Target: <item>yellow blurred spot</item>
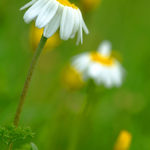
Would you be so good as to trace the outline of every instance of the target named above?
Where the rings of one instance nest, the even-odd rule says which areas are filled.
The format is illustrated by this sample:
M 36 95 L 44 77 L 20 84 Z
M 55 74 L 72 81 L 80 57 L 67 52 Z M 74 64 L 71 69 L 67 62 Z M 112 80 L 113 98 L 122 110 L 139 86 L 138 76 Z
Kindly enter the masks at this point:
M 32 23 L 30 31 L 30 43 L 32 47 L 33 50 L 37 50 L 36 49 L 40 41 L 41 37 L 43 33 L 43 29 L 40 29 L 36 28 Z M 59 34 L 57 33 L 55 34 L 47 40 L 46 44 L 44 48 L 45 51 L 50 51 L 57 47 L 60 43 L 61 39 L 60 41 Z
M 113 58 L 109 57 L 105 57 L 101 55 L 101 54 L 97 52 L 95 52 L 91 53 L 90 57 L 91 55 L 91 60 L 95 62 L 97 62 L 106 66 L 112 66 L 114 63 Z
M 89 11 L 90 11 L 96 8 L 100 5 L 101 0 L 81 0 L 81 3 L 84 9 L 84 10 Z
M 76 70 L 72 67 L 70 66 L 68 66 L 63 70 L 62 75 L 62 80 L 64 87 L 70 90 L 75 90 L 79 89 L 83 86 L 84 82 L 83 83 L 82 75 Z
M 114 150 L 129 150 L 131 144 L 132 136 L 128 131 L 121 131 L 120 135 L 119 136 L 115 145 Z

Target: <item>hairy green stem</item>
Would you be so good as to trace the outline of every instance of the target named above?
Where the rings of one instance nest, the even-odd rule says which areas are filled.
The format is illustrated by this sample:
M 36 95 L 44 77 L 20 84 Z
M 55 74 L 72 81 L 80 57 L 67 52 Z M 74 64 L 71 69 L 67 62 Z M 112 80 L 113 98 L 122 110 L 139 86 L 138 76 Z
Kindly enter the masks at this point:
M 17 127 L 19 123 L 20 117 L 22 110 L 25 100 L 30 84 L 33 73 L 34 70 L 37 63 L 38 59 L 47 40 L 48 39 L 42 36 L 38 47 L 33 57 L 29 70 L 24 86 L 20 99 L 17 109 L 14 120 L 14 125 Z
M 47 39 L 48 38 L 46 38 L 42 35 L 40 42 L 36 51 L 33 57 L 28 73 L 24 86 L 23 90 L 22 91 L 20 99 L 16 112 L 14 120 L 14 124 L 17 128 L 18 126 L 21 114 L 25 100 L 27 94 L 31 81 L 33 73 L 39 57 L 46 43 Z M 9 146 L 9 150 L 12 150 L 13 145 L 12 142 Z

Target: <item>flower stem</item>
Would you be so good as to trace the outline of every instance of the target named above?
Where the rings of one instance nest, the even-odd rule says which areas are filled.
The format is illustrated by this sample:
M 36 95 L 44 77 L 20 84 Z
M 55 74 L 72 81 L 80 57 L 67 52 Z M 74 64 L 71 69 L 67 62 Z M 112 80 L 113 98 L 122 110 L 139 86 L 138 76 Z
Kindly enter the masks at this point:
M 79 141 L 81 127 L 85 120 L 86 114 L 87 116 L 86 112 L 88 108 L 88 103 L 86 98 L 83 102 L 83 103 L 80 110 L 77 115 L 74 122 L 73 129 L 71 135 L 70 144 L 68 150 L 75 150 L 77 149 L 78 139 Z
M 92 101 L 95 100 L 95 96 L 94 98 L 95 92 L 95 86 L 91 80 L 90 80 L 87 85 L 86 89 L 85 90 L 85 98 L 82 105 L 80 110 L 77 116 L 74 124 L 73 131 L 70 143 L 68 150 L 76 150 L 78 145 L 78 143 L 80 139 L 80 131 L 82 131 L 82 127 L 85 125 L 87 126 L 91 126 L 90 113 L 92 112 L 93 106 Z
M 28 73 L 24 86 L 23 91 L 22 91 L 19 103 L 17 109 L 14 120 L 14 124 L 17 128 L 19 123 L 20 117 L 22 110 L 25 100 L 30 84 L 33 72 L 37 63 L 38 59 L 47 40 L 47 38 L 46 38 L 42 35 L 39 45 L 33 57 Z
M 13 145 L 12 142 L 9 146 L 9 150 L 12 150 Z

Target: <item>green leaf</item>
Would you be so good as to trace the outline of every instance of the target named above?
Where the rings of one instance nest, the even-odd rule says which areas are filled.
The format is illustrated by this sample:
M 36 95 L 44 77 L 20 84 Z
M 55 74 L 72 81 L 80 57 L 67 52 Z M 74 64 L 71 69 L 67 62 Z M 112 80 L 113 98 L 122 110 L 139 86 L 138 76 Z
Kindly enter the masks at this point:
M 34 134 L 30 128 L 26 128 L 20 127 L 16 128 L 14 125 L 10 125 L 8 126 L 0 127 L 0 139 L 3 144 L 9 145 L 9 144 L 13 143 L 13 146 L 17 148 L 18 147 L 23 146 L 21 145 L 29 143 L 31 142 L 34 135 Z

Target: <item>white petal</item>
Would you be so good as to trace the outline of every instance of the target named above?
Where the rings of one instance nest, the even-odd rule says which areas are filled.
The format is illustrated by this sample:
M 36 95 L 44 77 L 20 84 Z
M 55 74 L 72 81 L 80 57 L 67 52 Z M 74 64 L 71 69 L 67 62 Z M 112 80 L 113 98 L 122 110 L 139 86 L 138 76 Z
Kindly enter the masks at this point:
M 74 66 L 79 72 L 83 72 L 86 71 L 86 70 L 88 66 L 91 61 L 90 60 L 89 54 L 87 53 L 83 53 L 85 54 L 79 55 L 73 58 L 72 62 L 72 66 Z
M 109 68 L 102 65 L 98 63 L 92 63 L 88 68 L 88 73 L 87 71 L 89 78 L 92 78 L 94 80 L 97 85 L 103 84 L 104 86 L 108 88 L 112 87 L 112 83 L 111 74 L 110 76 L 111 70 Z
M 80 32 L 80 27 L 79 27 L 77 36 L 77 40 L 76 45 L 79 45 L 81 39 Z
M 78 11 L 76 10 L 74 10 L 74 25 L 73 30 L 71 36 L 71 38 L 74 38 L 77 32 L 79 27 L 80 19 L 78 13 Z
M 121 86 L 123 78 L 123 75 L 122 68 L 120 68 L 120 67 L 116 65 L 116 66 L 112 68 L 111 73 L 112 81 L 114 84 L 115 85 L 118 87 Z
M 78 34 L 77 43 L 75 44 L 79 45 L 80 41 L 82 45 L 83 43 L 83 35 L 82 26 L 81 23 L 78 31 Z
M 111 70 L 108 68 L 107 67 L 104 73 L 105 75 L 104 81 L 104 85 L 108 88 L 111 88 L 113 86 L 113 82 L 111 76 Z
M 83 29 L 86 34 L 89 34 L 89 31 L 86 25 L 82 16 L 82 14 L 80 10 L 78 10 L 80 15 L 81 22 Z
M 102 66 L 101 68 L 100 64 L 96 63 L 91 63 L 91 64 L 88 68 L 88 72 L 87 72 L 90 77 L 93 78 L 98 78 L 100 73 L 101 73 Z
M 34 18 L 35 20 L 35 18 L 40 12 L 44 6 L 46 4 L 47 0 L 39 0 L 29 8 L 26 12 L 24 16 L 24 21 L 27 23 L 31 22 Z
M 61 39 L 66 40 L 68 40 L 70 37 L 73 30 L 74 24 L 74 13 L 73 8 L 67 7 L 66 7 L 64 11 L 66 10 L 66 13 L 63 17 L 65 18 L 62 18 L 62 23 L 60 29 L 61 35 Z
M 37 1 L 38 0 L 33 0 L 29 2 L 22 7 L 21 6 L 20 11 L 25 9 L 29 7 Z
M 89 31 L 83 19 L 82 18 L 82 23 L 83 29 L 86 34 L 89 34 Z
M 60 36 L 62 40 L 64 36 L 64 31 L 66 18 L 68 10 L 68 7 L 65 6 L 63 10 L 62 17 L 60 25 Z M 68 20 L 67 19 L 67 21 L 68 21 Z
M 107 68 L 108 67 L 105 67 L 101 65 L 100 64 L 101 68 L 101 73 L 100 73 L 98 77 L 97 75 L 97 81 L 98 83 L 96 84 L 102 84 L 106 87 L 109 87 L 106 85 L 108 85 L 110 80 L 109 79 L 109 73 L 107 72 L 109 72 Z
M 44 7 L 38 16 L 36 20 L 36 27 L 41 28 L 43 28 L 46 24 L 47 26 L 48 22 L 52 21 L 51 20 L 54 16 L 55 15 L 58 8 L 58 4 L 59 6 L 58 2 L 52 1 L 54 0 L 49 0 L 49 1 Z
M 78 45 L 80 41 L 82 45 L 83 41 L 83 37 L 82 24 L 82 16 L 80 11 L 78 11 L 80 21 L 79 19 L 79 27 L 78 32 L 77 43 L 76 44 Z
M 67 19 L 66 22 L 64 34 L 66 35 L 64 37 L 67 41 L 69 39 L 73 31 L 74 23 L 75 25 L 75 20 L 74 9 L 73 8 L 69 8 L 68 11 L 68 13 L 66 19 Z M 69 21 L 70 22 L 67 21 L 68 19 Z
M 45 28 L 44 31 L 44 36 L 48 38 L 50 37 L 56 32 L 60 25 L 60 22 L 62 14 L 62 8 L 58 8 L 58 9 L 55 16 L 53 18 Z
M 110 42 L 108 41 L 103 41 L 100 45 L 98 49 L 99 53 L 104 56 L 109 57 L 110 55 L 111 49 L 112 47 Z

